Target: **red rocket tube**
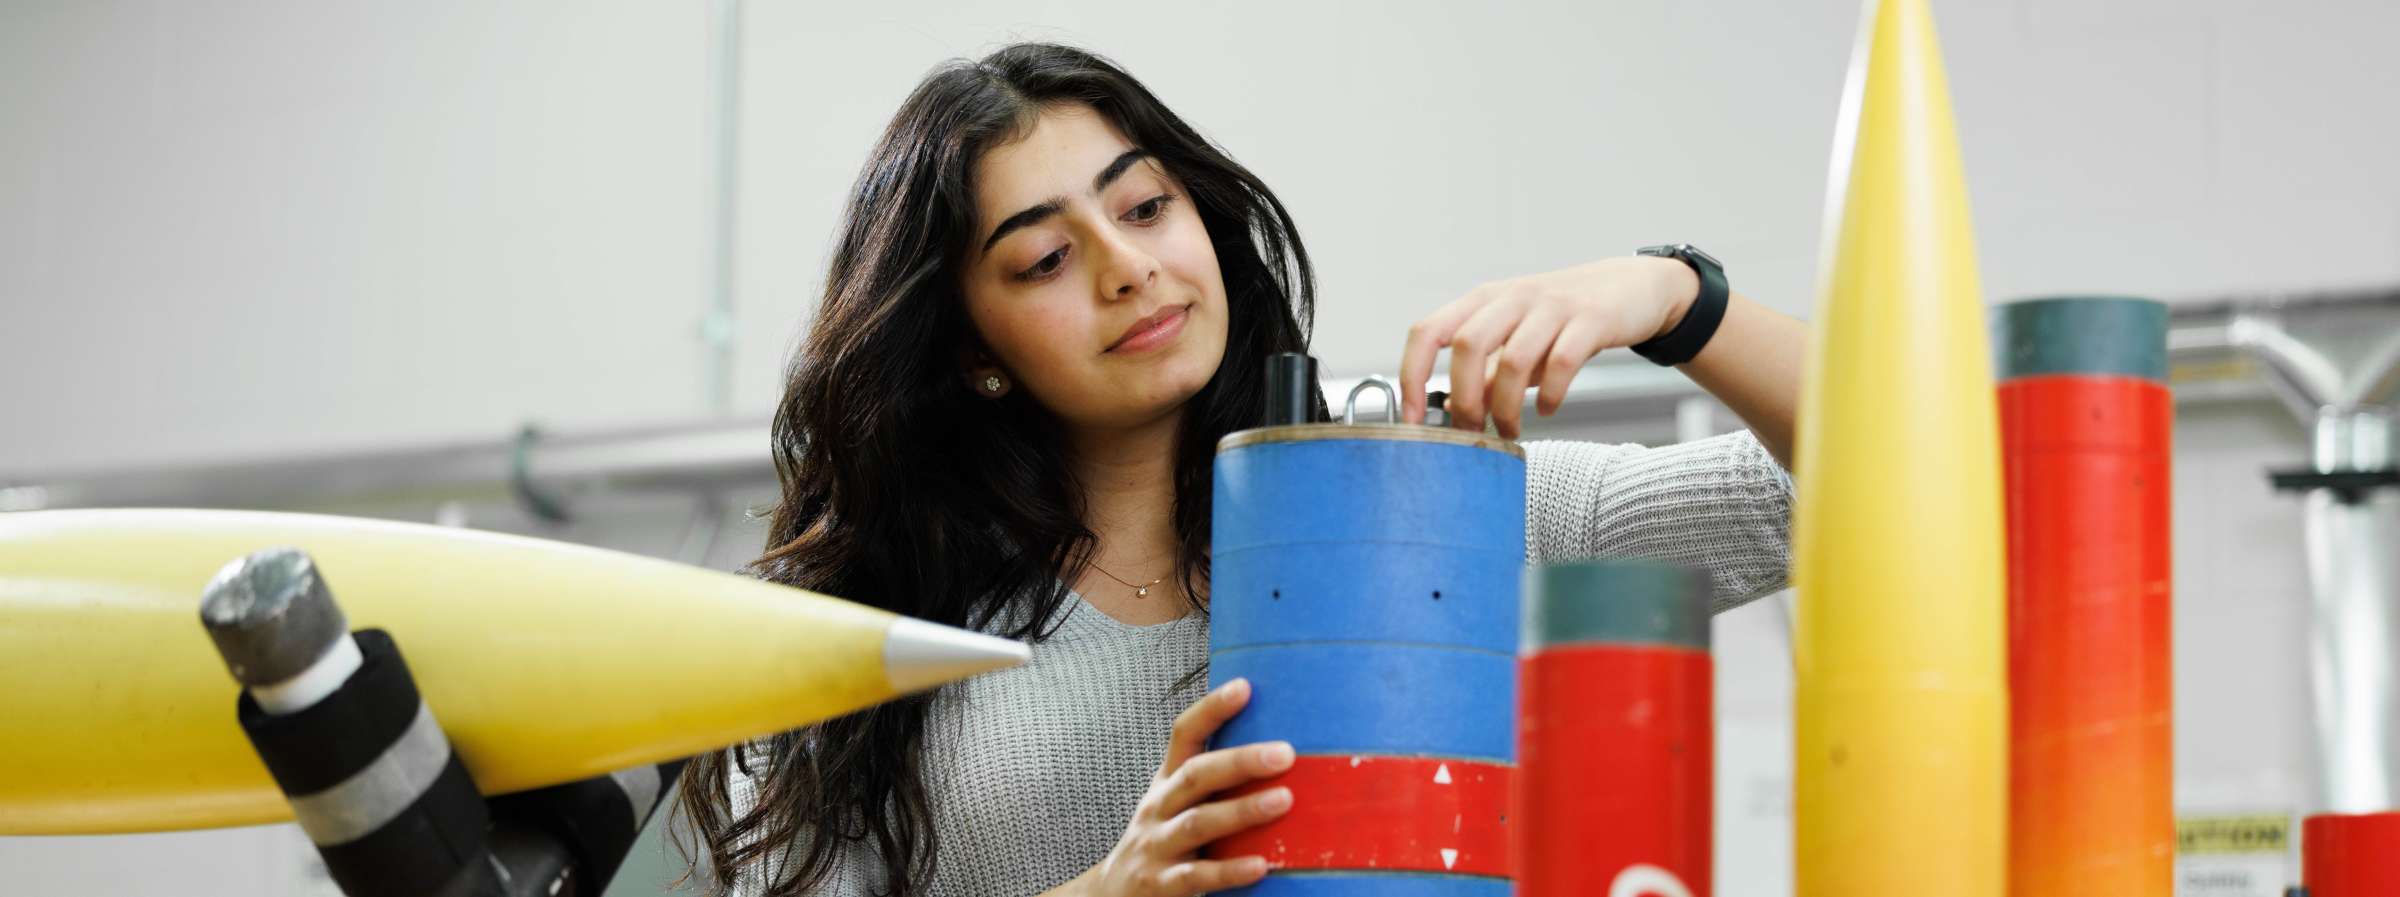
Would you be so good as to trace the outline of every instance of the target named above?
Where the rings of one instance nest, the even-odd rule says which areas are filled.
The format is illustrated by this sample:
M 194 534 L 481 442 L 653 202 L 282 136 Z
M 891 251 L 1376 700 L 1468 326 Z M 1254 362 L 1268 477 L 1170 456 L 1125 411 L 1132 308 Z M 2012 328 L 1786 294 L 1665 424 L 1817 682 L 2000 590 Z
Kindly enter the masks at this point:
M 2171 398 L 2166 382 L 2164 306 L 2132 299 L 2048 299 L 2007 305 L 2000 311 L 2000 408 L 2007 511 L 2011 709 L 2010 894 L 2022 897 L 2101 893 L 2121 897 L 2170 897 L 2173 881 L 2170 583 Z
M 1705 897 L 1711 892 L 1713 719 L 1707 579 L 1695 571 L 1647 562 L 1611 561 L 1535 567 L 1526 572 L 1524 636 L 1520 666 L 1518 756 L 1510 853 L 1520 897 Z
M 2307 817 L 2303 825 L 2303 883 L 2310 897 L 2385 897 L 2400 893 L 2400 811 L 2371 814 L 2330 814 Z

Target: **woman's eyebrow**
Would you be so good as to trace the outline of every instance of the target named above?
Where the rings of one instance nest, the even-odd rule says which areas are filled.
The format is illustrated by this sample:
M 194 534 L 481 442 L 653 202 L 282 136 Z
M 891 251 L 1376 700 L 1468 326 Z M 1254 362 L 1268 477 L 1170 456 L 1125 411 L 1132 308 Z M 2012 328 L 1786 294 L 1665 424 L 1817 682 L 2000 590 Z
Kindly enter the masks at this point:
M 984 243 L 978 255 L 986 253 L 1001 239 L 1014 230 L 1035 224 L 1064 210 L 1065 202 L 1063 197 L 1055 197 L 1016 213 L 1002 221 Z M 1147 150 L 1137 147 L 1123 152 L 1096 175 L 1093 181 L 1093 193 L 1100 193 L 1138 162 L 1151 156 Z
M 1128 150 L 1120 155 L 1094 177 L 1093 193 L 1104 192 L 1108 185 L 1113 182 L 1138 162 L 1151 155 L 1145 150 L 1138 147 Z
M 1017 229 L 1035 224 L 1062 211 L 1065 204 L 1063 198 L 1053 198 L 1019 212 L 1002 221 L 983 245 L 979 254 L 986 254 L 1003 237 Z

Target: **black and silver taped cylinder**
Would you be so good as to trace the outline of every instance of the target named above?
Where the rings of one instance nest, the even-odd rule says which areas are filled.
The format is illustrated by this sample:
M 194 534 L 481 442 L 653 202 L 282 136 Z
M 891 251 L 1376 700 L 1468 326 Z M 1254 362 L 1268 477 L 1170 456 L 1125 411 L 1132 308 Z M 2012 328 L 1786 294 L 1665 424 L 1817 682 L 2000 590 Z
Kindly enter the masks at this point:
M 293 807 L 293 813 L 343 892 L 352 897 L 426 895 L 456 884 L 461 875 L 491 875 L 485 856 L 485 831 L 490 825 L 490 811 L 422 698 L 390 636 L 370 628 L 355 635 L 363 664 L 335 692 L 306 709 L 275 716 L 245 692 L 238 709 L 242 730 Z
M 490 875 L 485 853 L 490 815 L 483 798 L 418 692 L 393 639 L 379 630 L 362 630 L 354 636 L 363 659 L 360 666 L 338 689 L 305 709 L 285 714 L 269 713 L 247 692 L 238 703 L 237 718 L 265 765 L 290 802 L 297 822 L 319 851 L 336 883 L 351 897 L 390 897 L 433 893 L 467 876 Z
M 486 851 L 490 815 L 482 797 L 419 693 L 395 642 L 381 630 L 347 631 L 347 619 L 309 557 L 295 548 L 262 550 L 227 565 L 209 585 L 202 599 L 201 619 L 235 679 L 246 687 L 236 705 L 236 718 L 337 884 L 351 897 L 408 897 L 440 893 L 492 893 L 496 885 Z

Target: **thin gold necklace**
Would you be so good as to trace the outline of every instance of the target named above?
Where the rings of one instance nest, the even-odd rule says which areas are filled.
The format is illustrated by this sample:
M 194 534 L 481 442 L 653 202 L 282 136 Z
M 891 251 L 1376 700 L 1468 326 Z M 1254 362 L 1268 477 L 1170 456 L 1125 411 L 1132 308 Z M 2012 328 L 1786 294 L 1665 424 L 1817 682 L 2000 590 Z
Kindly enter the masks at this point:
M 1166 577 L 1161 577 L 1146 585 L 1137 585 L 1114 576 L 1095 564 L 1092 569 L 1111 579 L 1136 590 L 1135 598 L 1146 598 L 1148 589 L 1163 582 Z

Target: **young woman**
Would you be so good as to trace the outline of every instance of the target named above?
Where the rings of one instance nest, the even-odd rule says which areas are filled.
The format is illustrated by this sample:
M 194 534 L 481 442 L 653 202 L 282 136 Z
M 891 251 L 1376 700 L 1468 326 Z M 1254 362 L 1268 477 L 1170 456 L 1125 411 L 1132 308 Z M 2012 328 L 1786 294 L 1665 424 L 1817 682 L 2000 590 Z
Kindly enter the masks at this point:
M 1314 277 L 1292 220 L 1267 187 L 1111 64 L 1071 48 L 1023 44 L 932 73 L 895 114 L 854 187 L 815 323 L 793 360 L 773 431 L 783 489 L 758 575 L 921 618 L 1035 641 L 1032 663 L 696 760 L 685 772 L 681 803 L 719 887 L 755 894 L 1187 895 L 1250 883 L 1266 873 L 1260 858 L 1201 859 L 1206 842 L 1278 817 L 1294 799 L 1285 788 L 1227 802 L 1211 795 L 1284 769 L 1292 755 L 1284 743 L 1207 749 L 1208 737 L 1248 699 L 1246 682 L 1201 695 L 1206 663 L 1211 461 L 1219 437 L 1260 421 L 1269 355 L 1306 350 Z M 1686 372 L 1741 414 L 1753 431 L 1660 449 L 1560 442 L 1528 444 L 1528 560 L 1615 554 L 1664 558 L 1708 568 L 1723 608 L 1781 587 L 1788 558 L 1789 448 L 1801 336 L 1798 324 L 1735 295 Z M 1414 325 L 1401 352 L 1406 420 L 1423 421 L 1426 378 L 1440 349 L 1450 350 L 1454 424 L 1516 436 L 1525 392 L 1538 387 L 1540 413 L 1555 410 L 1573 373 L 1598 351 L 1644 343 L 1678 328 L 1703 290 L 1694 263 L 1643 255 L 1483 286 Z

